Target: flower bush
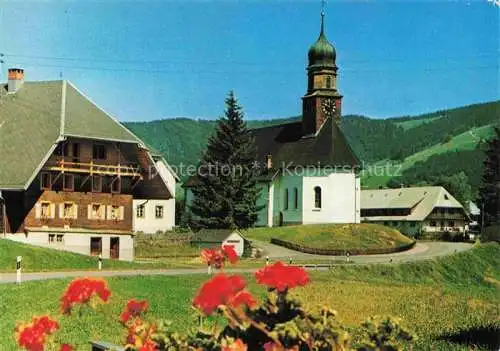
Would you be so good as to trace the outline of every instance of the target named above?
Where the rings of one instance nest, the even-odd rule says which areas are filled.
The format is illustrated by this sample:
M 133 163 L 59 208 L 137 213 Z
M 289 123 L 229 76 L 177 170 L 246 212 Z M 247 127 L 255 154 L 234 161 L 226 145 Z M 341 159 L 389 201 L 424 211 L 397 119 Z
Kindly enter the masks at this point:
M 218 269 L 222 269 L 224 266 L 227 259 L 231 264 L 235 264 L 239 258 L 234 248 L 234 245 L 223 245 L 219 248 L 215 249 L 202 249 L 201 254 L 202 261 L 206 263 L 210 266 L 212 266 Z
M 131 299 L 126 304 L 123 311 L 117 319 L 126 330 L 123 343 L 127 351 L 205 350 L 224 351 L 241 351 L 260 350 L 269 351 L 336 350 L 385 351 L 400 350 L 403 341 L 411 341 L 414 337 L 400 325 L 399 320 L 390 317 L 384 318 L 371 318 L 355 330 L 348 330 L 337 321 L 335 311 L 325 306 L 315 311 L 306 310 L 298 300 L 290 296 L 290 291 L 295 288 L 307 286 L 310 282 L 309 274 L 302 268 L 288 265 L 278 262 L 258 270 L 254 275 L 257 283 L 267 288 L 267 295 L 259 305 L 257 300 L 247 289 L 247 284 L 244 278 L 238 275 L 228 275 L 223 272 L 218 273 L 202 285 L 193 300 L 193 306 L 199 313 L 201 320 L 209 316 L 223 317 L 227 322 L 219 327 L 205 328 L 202 322 L 198 330 L 184 334 L 171 331 L 169 321 L 150 321 L 145 317 L 149 306 L 147 301 Z M 76 304 L 92 308 L 96 306 L 92 301 L 108 301 L 111 294 L 105 281 L 85 278 L 77 279 L 70 283 L 61 300 L 61 307 L 63 314 L 70 315 L 72 307 Z M 43 317 L 34 317 L 30 323 L 18 325 L 15 329 L 16 339 L 20 347 L 30 351 L 44 351 L 47 344 L 52 351 L 55 344 L 49 337 L 59 329 L 58 322 L 44 315 Z M 226 253 L 222 250 L 204 250 L 204 254 L 209 261 L 220 254 L 219 263 L 227 259 L 231 260 L 231 253 Z M 71 345 L 60 345 L 60 351 L 72 351 Z

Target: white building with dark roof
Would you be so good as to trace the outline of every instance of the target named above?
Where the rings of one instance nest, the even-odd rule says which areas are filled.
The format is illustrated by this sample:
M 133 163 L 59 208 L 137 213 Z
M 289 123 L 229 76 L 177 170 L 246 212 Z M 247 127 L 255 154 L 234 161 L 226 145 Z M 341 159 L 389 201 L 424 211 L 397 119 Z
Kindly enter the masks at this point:
M 391 189 L 361 190 L 361 222 L 372 222 L 395 227 L 405 234 L 412 235 L 423 233 L 440 233 L 447 232 L 462 233 L 466 232 L 469 219 L 463 207 L 445 188 L 438 186 L 429 186 L 425 187 L 415 187 Z

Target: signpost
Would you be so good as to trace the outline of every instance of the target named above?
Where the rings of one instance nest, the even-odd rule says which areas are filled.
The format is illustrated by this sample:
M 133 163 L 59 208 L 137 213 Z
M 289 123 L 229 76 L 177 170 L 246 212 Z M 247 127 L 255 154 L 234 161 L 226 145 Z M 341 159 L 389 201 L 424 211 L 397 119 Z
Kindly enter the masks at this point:
M 22 256 L 17 256 L 16 263 L 16 283 L 19 284 L 21 283 L 21 268 Z

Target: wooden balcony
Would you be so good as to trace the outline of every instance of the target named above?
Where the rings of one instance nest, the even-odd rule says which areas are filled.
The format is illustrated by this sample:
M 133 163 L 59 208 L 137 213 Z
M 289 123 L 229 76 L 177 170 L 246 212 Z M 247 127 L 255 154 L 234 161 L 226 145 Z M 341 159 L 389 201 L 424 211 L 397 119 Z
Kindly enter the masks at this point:
M 62 159 L 57 161 L 47 163 L 43 170 L 48 171 L 54 171 L 64 173 L 66 172 L 71 173 L 78 173 L 92 175 L 102 175 L 126 177 L 131 177 L 138 178 L 142 180 L 143 178 L 140 172 L 140 167 L 136 164 L 120 164 L 116 165 L 106 164 L 97 164 L 90 161 L 90 163 L 78 162 L 72 162 Z

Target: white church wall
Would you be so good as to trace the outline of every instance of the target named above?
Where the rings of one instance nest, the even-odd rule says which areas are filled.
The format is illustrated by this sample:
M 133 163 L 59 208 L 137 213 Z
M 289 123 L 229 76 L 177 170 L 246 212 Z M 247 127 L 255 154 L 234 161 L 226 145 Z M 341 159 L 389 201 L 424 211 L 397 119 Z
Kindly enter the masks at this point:
M 359 183 L 356 178 L 356 175 L 352 172 L 346 172 L 344 173 L 332 173 L 328 175 L 308 176 L 303 177 L 303 205 L 302 207 L 304 224 L 323 223 L 359 223 L 359 215 L 357 214 L 359 209 L 359 192 L 355 192 Z M 320 209 L 315 208 L 315 195 L 314 188 L 318 186 L 321 188 L 322 196 L 322 205 Z

